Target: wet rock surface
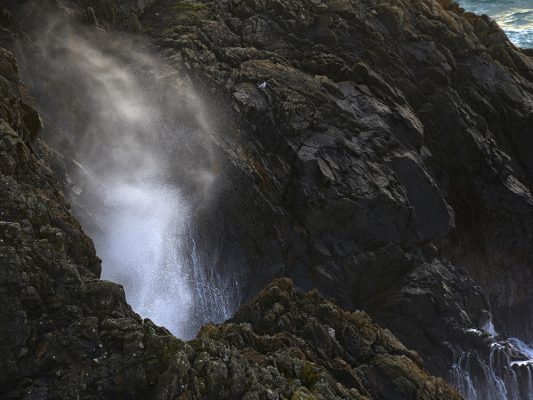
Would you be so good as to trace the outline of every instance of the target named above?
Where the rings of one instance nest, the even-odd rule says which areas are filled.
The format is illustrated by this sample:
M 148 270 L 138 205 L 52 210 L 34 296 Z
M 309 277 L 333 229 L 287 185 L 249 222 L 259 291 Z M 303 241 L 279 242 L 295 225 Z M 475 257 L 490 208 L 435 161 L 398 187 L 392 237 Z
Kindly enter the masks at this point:
M 521 316 L 531 305 L 533 213 L 532 183 L 533 63 L 531 56 L 510 44 L 501 30 L 490 19 L 463 12 L 454 2 L 429 0 L 382 2 L 367 0 L 323 1 L 317 0 L 159 1 L 153 4 L 117 2 L 110 14 L 100 3 L 70 2 L 72 8 L 99 28 L 120 27 L 149 34 L 174 67 L 200 79 L 203 89 L 224 104 L 215 104 L 239 123 L 214 139 L 226 160 L 217 177 L 223 183 L 219 203 L 196 221 L 209 260 L 217 253 L 221 268 L 230 268 L 235 247 L 247 261 L 245 288 L 249 299 L 274 276 L 289 275 L 299 290 L 317 289 L 349 309 L 363 309 L 421 356 L 405 349 L 391 334 L 378 328 L 363 312 L 348 314 L 313 294 L 295 295 L 285 279 L 272 285 L 224 326 L 206 326 L 195 341 L 184 343 L 136 315 L 126 303 L 120 286 L 98 280 L 100 265 L 90 241 L 72 217 L 47 161 L 52 151 L 38 138 L 40 123 L 17 80 L 15 62 L 8 52 L 1 53 L 1 109 L 2 224 L 3 289 L 2 342 L 5 398 L 75 398 L 291 398 L 455 398 L 443 382 L 424 373 L 421 367 L 445 377 L 454 359 L 454 348 L 481 349 L 487 346 L 487 335 L 473 338 L 465 330 L 484 327 L 491 312 L 499 333 L 527 336 L 532 326 Z M 6 32 L 18 31 L 15 2 L 2 13 Z M 134 16 L 125 23 L 114 23 L 115 14 Z M 212 223 L 222 214 L 225 224 Z
M 257 1 L 187 2 L 189 11 L 195 9 L 194 18 L 180 19 L 183 6 L 170 7 L 171 2 L 160 1 L 141 18 L 146 30 L 154 36 L 169 59 L 192 73 L 211 77 L 212 85 L 229 95 L 237 119 L 242 121 L 235 135 L 223 137 L 225 149 L 240 176 L 232 181 L 232 191 L 220 212 L 229 217 L 255 273 L 292 276 L 298 288 L 316 288 L 350 308 L 363 307 L 386 326 L 410 304 L 412 316 L 394 325 L 394 333 L 424 356 L 430 370 L 444 376 L 451 357 L 445 337 L 458 338 L 467 328 L 481 328 L 482 316 L 492 311 L 498 333 L 527 336 L 531 329 L 521 316 L 532 300 L 528 289 L 531 275 L 533 201 L 531 190 L 532 59 L 511 44 L 494 21 L 467 13 L 451 1 L 381 2 L 367 1 Z M 239 206 L 243 198 L 254 198 L 254 208 L 243 215 Z M 444 325 L 431 323 L 450 310 L 453 315 Z M 413 326 L 425 326 L 419 336 L 412 333 Z M 271 221 L 267 226 L 257 226 L 257 221 Z
M 242 308 L 232 321 L 220 326 L 208 325 L 188 344 L 175 338 L 167 330 L 141 318 L 131 310 L 119 285 L 98 279 L 100 266 L 91 243 L 71 215 L 56 179 L 46 164 L 48 151 L 46 144 L 36 137 L 39 132 L 39 124 L 32 125 L 36 116 L 22 94 L 16 75 L 16 65 L 11 53 L 3 50 L 0 55 L 5 71 L 2 110 L 1 194 L 0 257 L 2 268 L 0 297 L 3 305 L 0 317 L 2 340 L 0 351 L 0 397 L 4 399 L 227 399 L 362 399 L 377 398 L 460 399 L 441 379 L 432 377 L 423 370 L 418 354 L 408 350 L 388 331 L 381 329 L 363 312 L 350 313 L 323 299 L 317 293 L 295 294 L 290 279 L 273 281 L 253 302 Z
M 405 348 L 389 331 L 381 329 L 363 312 L 350 313 L 323 299 L 315 292 L 303 295 L 294 293 L 292 281 L 283 278 L 270 284 L 254 301 L 242 308 L 232 321 L 220 326 L 208 325 L 191 342 L 184 342 L 171 335 L 167 330 L 139 317 L 126 302 L 122 286 L 99 279 L 100 265 L 92 243 L 72 216 L 56 176 L 48 166 L 54 153 L 40 137 L 42 124 L 18 78 L 16 61 L 11 53 L 2 49 L 0 53 L 1 82 L 0 121 L 0 200 L 2 204 L 0 226 L 1 300 L 0 399 L 303 399 L 411 399 L 460 399 L 459 395 L 441 379 L 433 377 L 423 370 L 419 356 Z

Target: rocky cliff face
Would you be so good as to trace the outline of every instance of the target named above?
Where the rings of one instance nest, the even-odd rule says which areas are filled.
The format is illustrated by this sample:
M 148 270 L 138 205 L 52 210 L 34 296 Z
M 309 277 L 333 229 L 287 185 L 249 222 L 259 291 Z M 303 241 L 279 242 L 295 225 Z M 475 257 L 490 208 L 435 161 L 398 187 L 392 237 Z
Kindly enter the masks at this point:
M 71 214 L 55 174 L 48 167 L 54 153 L 40 137 L 42 123 L 18 77 L 16 60 L 11 53 L 2 49 L 0 53 L 1 96 L 0 109 L 0 193 L 2 206 L 0 227 L 1 297 L 3 305 L 0 322 L 2 327 L 0 397 L 6 399 L 63 399 L 68 398 L 99 399 L 282 399 L 355 399 L 382 398 L 459 399 L 458 395 L 441 380 L 430 376 L 422 369 L 419 355 L 406 349 L 389 331 L 381 329 L 363 312 L 350 313 L 319 297 L 317 293 L 295 294 L 290 280 L 279 280 L 271 284 L 251 303 L 242 309 L 233 320 L 221 326 L 207 325 L 192 342 L 185 343 L 175 338 L 167 330 L 139 317 L 126 302 L 122 288 L 115 284 L 99 280 L 100 264 L 91 242 Z
M 264 275 L 289 274 L 300 288 L 315 287 L 349 307 L 364 307 L 405 341 L 424 355 L 430 370 L 444 375 L 452 357 L 447 338 L 464 338 L 467 328 L 484 328 L 492 310 L 498 332 L 526 336 L 531 328 L 521 315 L 530 305 L 532 213 L 531 181 L 532 59 L 509 42 L 500 28 L 487 18 L 469 14 L 450 1 L 394 1 L 386 4 L 372 1 L 225 1 L 221 2 L 160 2 L 146 13 L 142 22 L 171 58 L 225 88 L 232 99 L 231 105 L 242 122 L 234 139 L 224 138 L 231 161 L 240 172 L 222 212 L 236 221 L 234 230 L 253 263 Z M 243 216 L 239 206 L 243 198 L 253 198 L 256 206 Z M 266 89 L 257 88 L 262 81 L 267 83 Z M 265 227 L 257 221 L 270 221 Z
M 38 114 L 29 106 L 25 91 L 18 79 L 16 62 L 11 53 L 2 49 L 0 53 L 1 94 L 0 113 L 0 199 L 2 204 L 0 228 L 1 298 L 0 397 L 4 399 L 287 399 L 460 399 L 443 381 L 430 376 L 422 369 L 419 355 L 406 349 L 389 331 L 380 328 L 363 312 L 350 313 L 319 297 L 318 293 L 294 294 L 291 280 L 277 280 L 266 288 L 253 302 L 242 308 L 233 320 L 221 326 L 207 325 L 195 340 L 185 343 L 172 336 L 167 330 L 141 318 L 131 310 L 119 285 L 99 280 L 100 260 L 96 257 L 93 246 L 71 214 L 56 178 L 48 166 L 50 151 L 39 135 L 42 125 Z
M 429 0 L 382 2 L 368 0 L 158 1 L 153 4 L 118 2 L 71 2 L 68 9 L 89 24 L 144 32 L 152 37 L 170 63 L 201 81 L 202 88 L 225 105 L 213 104 L 237 121 L 214 139 L 223 161 L 217 172 L 221 185 L 219 202 L 196 218 L 196 233 L 208 260 L 217 255 L 222 272 L 231 267 L 235 247 L 247 259 L 243 285 L 250 298 L 274 276 L 289 275 L 298 289 L 316 289 L 351 309 L 363 309 L 421 355 L 423 364 L 431 373 L 446 376 L 459 351 L 482 351 L 488 347 L 491 313 L 498 332 L 528 338 L 531 326 L 521 315 L 531 307 L 533 208 L 532 188 L 533 60 L 511 44 L 493 21 L 464 12 L 454 2 Z M 158 398 L 240 398 L 247 392 L 251 398 L 454 398 L 452 391 L 420 370 L 418 358 L 361 313 L 347 314 L 313 294 L 295 295 L 286 280 L 275 283 L 226 325 L 206 327 L 195 341 L 185 345 L 131 311 L 119 286 L 98 280 L 100 266 L 91 244 L 72 217 L 46 160 L 50 153 L 38 136 L 40 122 L 18 85 L 13 57 L 3 54 L 5 132 L 3 210 L 4 265 L 5 332 L 6 398 L 18 398 L 29 391 L 43 398 L 59 397 L 66 389 L 85 398 L 143 396 Z M 4 25 L 16 33 L 25 30 L 15 2 L 4 11 Z M 485 335 L 472 335 L 468 329 L 486 331 Z

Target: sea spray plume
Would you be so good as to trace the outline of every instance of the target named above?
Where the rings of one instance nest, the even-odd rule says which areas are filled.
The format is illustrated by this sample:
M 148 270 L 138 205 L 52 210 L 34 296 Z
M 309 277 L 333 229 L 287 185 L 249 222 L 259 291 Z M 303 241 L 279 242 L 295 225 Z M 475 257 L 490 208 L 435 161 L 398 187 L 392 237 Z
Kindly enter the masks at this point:
M 150 54 L 148 44 L 133 36 L 113 35 L 94 29 L 67 24 L 63 20 L 51 19 L 46 31 L 39 33 L 37 43 L 21 45 L 23 78 L 30 83 L 45 120 L 59 121 L 60 126 L 50 124 L 44 133 L 55 149 L 64 155 L 70 199 L 79 218 L 94 240 L 99 255 L 103 261 L 103 278 L 123 284 L 129 301 L 137 312 L 165 326 L 181 337 L 189 337 L 195 334 L 199 325 L 209 320 L 217 321 L 228 317 L 237 304 L 230 304 L 212 267 L 199 265 L 196 246 L 190 225 L 193 216 L 213 198 L 216 185 L 216 156 L 211 140 L 214 131 L 207 110 L 187 79 Z

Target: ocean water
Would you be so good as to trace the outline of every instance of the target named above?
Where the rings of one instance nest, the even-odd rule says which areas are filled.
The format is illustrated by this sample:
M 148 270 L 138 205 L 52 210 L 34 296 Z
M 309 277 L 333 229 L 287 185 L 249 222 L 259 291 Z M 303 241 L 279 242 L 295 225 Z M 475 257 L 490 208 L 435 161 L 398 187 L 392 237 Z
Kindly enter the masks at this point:
M 480 14 L 486 14 L 495 19 L 515 45 L 525 48 L 533 48 L 533 0 L 459 0 L 458 3 L 467 10 Z

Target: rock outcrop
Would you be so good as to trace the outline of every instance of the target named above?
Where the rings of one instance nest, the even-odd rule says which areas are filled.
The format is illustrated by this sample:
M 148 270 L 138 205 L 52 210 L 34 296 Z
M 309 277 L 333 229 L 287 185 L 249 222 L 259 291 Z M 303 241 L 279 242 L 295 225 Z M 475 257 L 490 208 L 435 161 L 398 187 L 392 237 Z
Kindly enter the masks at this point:
M 251 303 L 242 308 L 232 321 L 220 326 L 208 325 L 191 342 L 184 342 L 171 335 L 167 330 L 139 317 L 126 302 L 122 286 L 99 279 L 101 266 L 91 242 L 72 215 L 56 176 L 49 167 L 53 152 L 41 138 L 42 122 L 18 77 L 16 60 L 9 51 L 0 48 L 0 251 L 2 312 L 0 316 L 1 335 L 0 354 L 0 398 L 9 399 L 292 399 L 461 399 L 442 379 L 433 377 L 423 370 L 419 356 L 406 348 L 388 331 L 380 328 L 363 312 L 350 313 L 323 299 L 315 292 L 303 295 L 294 293 L 291 280 L 285 279 L 274 281 Z
M 155 326 L 150 320 L 143 320 L 130 309 L 120 285 L 100 280 L 100 260 L 96 257 L 93 246 L 71 214 L 55 176 L 46 163 L 51 152 L 39 136 L 42 125 L 39 116 L 28 103 L 24 88 L 18 80 L 16 62 L 11 53 L 2 49 L 0 53 L 1 92 L 0 113 L 0 200 L 2 205 L 0 227 L 1 299 L 0 399 L 293 399 L 460 399 L 459 395 L 440 379 L 432 377 L 423 370 L 418 354 L 408 350 L 388 331 L 380 328 L 363 312 L 350 313 L 319 297 L 317 293 L 295 294 L 290 279 L 278 280 L 267 287 L 256 300 L 241 309 L 232 321 L 220 326 L 208 325 L 199 334 L 197 339 L 186 343 L 175 338 L 166 329 Z
M 225 162 L 219 171 L 220 202 L 196 218 L 197 234 L 208 260 L 218 253 L 220 268 L 230 268 L 235 247 L 247 259 L 244 286 L 249 298 L 275 276 L 289 275 L 299 290 L 315 288 L 350 309 L 363 309 L 420 355 L 428 371 L 445 377 L 455 357 L 454 351 L 487 348 L 487 335 L 472 339 L 467 329 L 485 330 L 491 315 L 498 332 L 525 337 L 532 331 L 531 321 L 521 317 L 533 304 L 531 293 L 533 249 L 533 142 L 533 58 L 511 44 L 493 20 L 467 13 L 450 0 L 397 0 L 385 3 L 371 0 L 306 0 L 162 1 L 131 11 L 136 23 L 121 26 L 150 34 L 170 63 L 198 79 L 206 92 L 213 95 L 213 105 L 239 122 L 214 138 Z M 10 177 L 15 200 L 3 199 L 11 219 L 4 232 L 20 242 L 4 253 L 27 273 L 9 278 L 30 300 L 8 300 L 13 310 L 6 319 L 27 332 L 6 343 L 12 358 L 31 337 L 29 325 L 39 332 L 62 332 L 63 343 L 77 342 L 82 334 L 68 324 L 83 317 L 100 336 L 119 341 L 97 374 L 107 378 L 114 368 L 123 372 L 110 379 L 115 385 L 146 382 L 136 374 L 152 361 L 123 360 L 124 349 L 132 357 L 122 337 L 136 337 L 148 330 L 165 342 L 179 343 L 151 324 L 141 322 L 127 306 L 119 287 L 96 280 L 99 266 L 90 243 L 73 220 L 46 165 L 46 146 L 33 144 L 39 128 L 38 115 L 22 104 L 15 113 L 33 115 L 7 121 L 27 151 L 12 153 L 30 161 L 6 161 L 7 172 L 30 167 L 31 171 Z M 189 363 L 208 348 L 187 380 L 173 380 L 171 373 L 163 385 L 182 386 L 194 396 L 236 395 L 228 387 L 192 378 L 199 371 L 229 371 L 227 361 L 206 360 L 229 343 L 250 363 L 265 366 L 258 385 L 307 399 L 307 389 L 290 386 L 293 374 L 280 381 L 284 368 L 280 353 L 298 348 L 314 366 L 304 374 L 355 389 L 358 395 L 382 398 L 413 398 L 418 392 L 433 398 L 447 389 L 424 375 L 416 365 L 416 358 L 385 335 L 384 356 L 365 358 L 355 351 L 324 346 L 330 317 L 309 313 L 304 304 L 318 302 L 313 295 L 295 295 L 266 314 L 252 310 L 268 298 L 268 290 L 251 306 L 245 306 L 227 326 L 205 328 L 196 344 L 179 344 Z M 101 28 L 114 26 L 113 18 L 95 3 L 70 2 L 84 16 L 92 6 L 95 24 Z M 59 266 L 74 277 L 52 285 L 36 271 Z M 406 380 L 380 375 L 385 371 L 412 371 L 408 390 L 386 383 Z M 36 319 L 24 319 L 24 304 L 56 305 L 58 313 L 35 311 Z M 349 323 L 373 326 L 362 313 L 345 315 Z M 332 384 L 314 396 L 349 396 Z M 161 370 L 159 360 L 146 376 L 147 386 Z M 277 373 L 267 373 L 266 360 L 278 360 Z M 45 286 L 54 300 L 36 300 Z M 26 357 L 34 357 L 41 345 L 37 338 Z M 290 320 L 308 320 L 310 315 L 318 320 L 300 327 Z M 177 369 L 182 356 L 165 361 Z M 21 385 L 16 368 L 8 379 Z M 213 224 L 221 214 L 229 224 Z M 70 305 L 67 293 L 78 293 Z M 25 283 L 33 276 L 40 283 Z M 43 381 L 41 388 L 56 387 Z M 254 205 L 243 210 L 243 201 Z M 103 351 L 92 358 L 100 361 Z
M 397 1 L 386 4 L 372 1 L 274 1 L 158 2 L 140 19 L 172 62 L 196 75 L 211 78 L 211 86 L 221 88 L 233 99 L 229 107 L 242 122 L 234 135 L 223 135 L 221 148 L 228 154 L 231 186 L 223 205 L 213 213 L 222 213 L 234 226 L 220 230 L 206 229 L 218 245 L 238 242 L 245 250 L 255 277 L 262 275 L 264 281 L 278 274 L 290 275 L 301 289 L 316 287 L 348 307 L 362 307 L 387 326 L 393 323 L 395 334 L 420 352 L 433 372 L 445 375 L 453 357 L 445 338 L 460 338 L 469 327 L 483 329 L 492 311 L 497 330 L 503 334 L 527 336 L 531 328 L 521 315 L 530 306 L 533 200 L 531 191 L 532 59 L 511 44 L 494 21 L 468 13 L 450 1 Z M 253 199 L 254 207 L 243 214 L 240 204 L 244 198 Z

